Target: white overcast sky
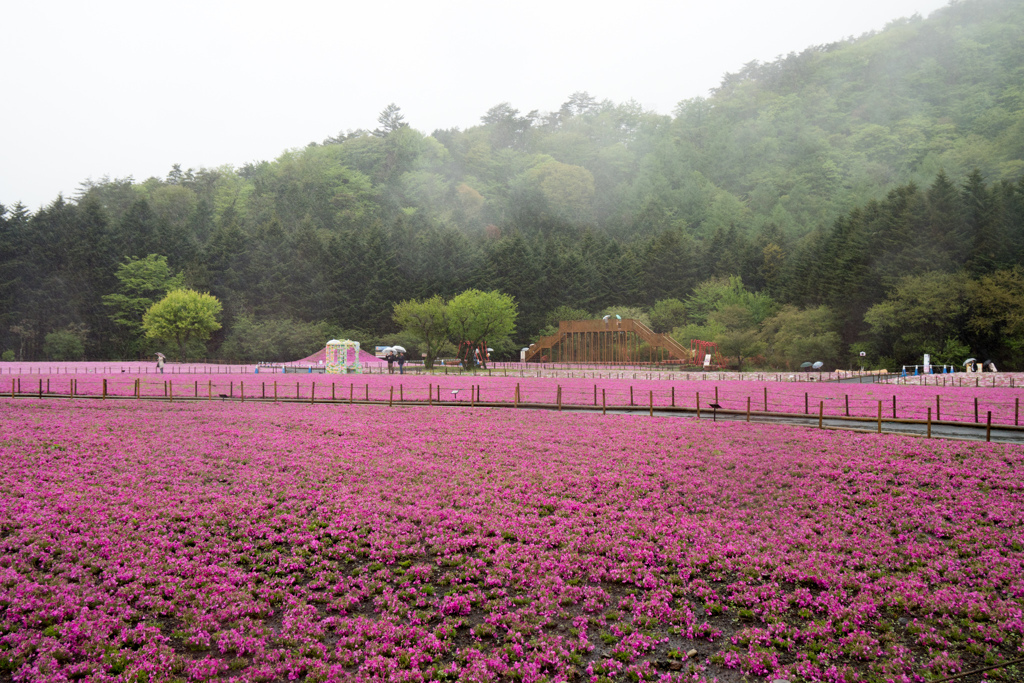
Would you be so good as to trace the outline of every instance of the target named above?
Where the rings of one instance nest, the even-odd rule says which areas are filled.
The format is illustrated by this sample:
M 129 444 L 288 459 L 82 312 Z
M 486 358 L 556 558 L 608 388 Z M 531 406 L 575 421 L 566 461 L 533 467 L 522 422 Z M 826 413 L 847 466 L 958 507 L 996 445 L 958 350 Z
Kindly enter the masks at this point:
M 948 3 L 944 0 L 696 0 L 619 2 L 543 0 L 509 2 L 293 0 L 289 2 L 205 0 L 142 3 L 137 0 L 11 0 L 4 5 L 0 55 L 3 95 L 0 111 L 0 202 L 10 207 L 18 200 L 34 211 L 63 193 L 70 199 L 85 179 L 165 177 L 174 162 L 193 169 L 274 159 L 283 152 L 352 128 L 376 128 L 379 112 L 394 101 L 412 127 L 428 134 L 437 128 L 472 127 L 491 106 L 506 101 L 522 112 L 555 110 L 576 90 L 619 103 L 632 99 L 657 113 L 670 114 L 679 100 L 706 95 L 726 74 L 755 59 L 761 61 L 885 27 L 890 21 L 917 13 L 925 16 Z

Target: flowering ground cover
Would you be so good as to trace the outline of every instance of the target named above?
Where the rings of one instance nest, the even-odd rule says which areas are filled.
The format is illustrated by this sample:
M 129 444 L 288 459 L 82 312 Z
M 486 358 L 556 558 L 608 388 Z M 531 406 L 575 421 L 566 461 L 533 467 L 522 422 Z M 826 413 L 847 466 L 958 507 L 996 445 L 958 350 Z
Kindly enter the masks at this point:
M 40 362 L 32 361 L 20 362 L 16 361 L 10 362 L 0 362 L 0 376 L 9 375 L 39 375 L 48 376 L 71 375 L 118 375 L 122 373 L 139 374 L 161 374 L 153 361 L 90 361 L 72 362 L 68 361 Z M 208 364 L 204 363 L 188 364 L 168 363 L 165 368 L 166 374 L 193 373 L 223 374 L 228 373 L 252 373 L 255 367 L 251 364 L 244 365 L 234 364 Z
M 1020 388 L 1024 387 L 1024 373 L 1014 372 L 985 373 L 969 375 L 965 374 L 954 374 L 945 376 L 946 382 L 958 382 L 964 386 L 993 387 L 1012 387 Z M 891 376 L 885 381 L 894 383 L 924 385 L 942 384 L 943 375 L 908 375 L 904 377 Z
M 311 400 L 434 401 L 453 402 L 514 403 L 518 386 L 520 403 L 562 404 L 567 405 L 616 406 L 697 407 L 698 398 L 703 409 L 715 401 L 728 410 L 745 411 L 749 403 L 752 411 L 818 415 L 819 408 L 825 416 L 877 417 L 880 403 L 884 418 L 926 420 L 930 408 L 932 420 L 985 423 L 990 411 L 994 425 L 1022 425 L 1021 402 L 1022 388 L 909 384 L 843 384 L 831 382 L 782 382 L 771 380 L 715 380 L 713 375 L 694 375 L 702 379 L 645 379 L 650 373 L 620 373 L 615 377 L 520 377 L 513 374 L 473 375 L 371 374 L 362 375 L 201 373 L 182 375 L 132 375 L 128 373 L 66 375 L 62 374 L 28 374 L 1 378 L 0 394 L 8 392 L 69 394 L 73 382 L 78 395 L 101 396 L 105 382 L 109 396 L 134 396 L 138 382 L 141 397 L 217 398 L 269 398 Z
M 239 402 L 0 400 L 0 681 L 385 680 L 414 681 L 711 680 L 748 676 L 802 680 L 924 680 L 1016 656 L 1024 633 L 1024 447 L 936 441 L 765 425 L 513 410 Z

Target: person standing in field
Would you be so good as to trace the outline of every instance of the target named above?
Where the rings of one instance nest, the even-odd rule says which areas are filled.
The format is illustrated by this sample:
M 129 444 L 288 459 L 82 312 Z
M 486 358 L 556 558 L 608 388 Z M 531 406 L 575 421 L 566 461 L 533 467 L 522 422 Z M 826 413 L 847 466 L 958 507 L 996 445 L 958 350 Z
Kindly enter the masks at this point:
M 404 375 L 404 365 L 407 359 L 405 352 L 400 352 L 397 358 L 397 360 L 399 367 L 399 373 Z
M 385 358 L 387 362 L 388 370 L 389 374 L 394 374 L 394 364 L 396 357 L 393 351 L 389 351 Z
M 157 352 L 157 368 L 162 375 L 164 372 L 165 358 L 163 354 Z

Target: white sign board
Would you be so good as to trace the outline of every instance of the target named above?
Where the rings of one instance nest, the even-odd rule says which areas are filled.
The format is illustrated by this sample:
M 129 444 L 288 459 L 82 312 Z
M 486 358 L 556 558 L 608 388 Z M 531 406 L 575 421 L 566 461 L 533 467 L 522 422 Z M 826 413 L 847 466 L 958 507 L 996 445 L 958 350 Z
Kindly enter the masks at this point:
M 711 364 L 711 354 L 706 354 L 704 358 L 703 366 L 710 366 Z

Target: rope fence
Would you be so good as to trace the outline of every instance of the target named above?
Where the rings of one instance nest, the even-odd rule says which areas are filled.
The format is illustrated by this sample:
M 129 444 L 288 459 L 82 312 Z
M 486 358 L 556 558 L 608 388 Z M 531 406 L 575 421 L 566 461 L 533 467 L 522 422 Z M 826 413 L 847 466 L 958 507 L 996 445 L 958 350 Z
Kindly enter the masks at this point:
M 553 378 L 519 381 L 514 377 L 433 376 L 389 375 L 343 379 L 328 375 L 275 375 L 273 380 L 257 374 L 225 378 L 216 374 L 185 376 L 59 375 L 15 376 L 0 391 L 11 397 L 55 398 L 237 400 L 411 404 L 457 403 L 461 405 L 538 406 L 563 408 L 672 409 L 702 413 L 789 416 L 797 415 L 831 419 L 877 420 L 1008 426 L 1020 427 L 1020 397 L 1017 390 L 978 392 L 948 388 L 948 392 L 922 388 L 897 393 L 884 385 L 870 385 L 870 389 L 851 385 L 856 391 L 844 391 L 844 385 L 816 385 L 813 389 L 784 384 L 732 382 L 723 387 L 710 382 L 675 383 L 653 380 L 636 383 L 626 380 L 589 381 L 581 379 L 566 381 Z

